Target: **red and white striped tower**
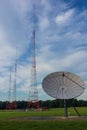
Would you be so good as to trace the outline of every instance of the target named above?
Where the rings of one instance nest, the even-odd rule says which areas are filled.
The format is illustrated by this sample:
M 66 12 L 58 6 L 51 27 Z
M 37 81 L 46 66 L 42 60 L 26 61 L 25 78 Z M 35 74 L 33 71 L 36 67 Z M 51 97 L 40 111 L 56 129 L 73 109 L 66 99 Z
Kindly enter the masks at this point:
M 28 101 L 27 108 L 31 108 L 32 106 L 37 109 L 39 108 L 39 100 L 37 86 L 36 70 L 36 49 L 35 34 L 35 6 L 33 3 L 33 29 L 32 36 L 33 34 L 32 43 L 32 60 L 31 75 L 31 80 L 29 90 Z

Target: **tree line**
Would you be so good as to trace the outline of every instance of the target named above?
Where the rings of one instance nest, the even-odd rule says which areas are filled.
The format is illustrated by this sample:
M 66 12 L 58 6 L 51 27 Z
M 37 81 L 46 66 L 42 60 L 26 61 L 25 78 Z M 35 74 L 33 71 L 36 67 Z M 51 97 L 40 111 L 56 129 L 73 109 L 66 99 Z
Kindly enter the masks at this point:
M 44 101 L 40 100 L 39 103 L 41 108 L 60 108 L 64 107 L 64 100 L 61 100 L 58 99 L 54 100 L 48 100 Z M 87 101 L 74 99 L 68 99 L 70 100 L 66 100 L 67 106 L 70 107 L 74 106 L 77 107 L 87 107 Z M 27 101 L 17 101 L 17 109 L 26 109 L 27 107 Z M 6 105 L 7 101 L 0 101 L 0 109 L 6 109 Z

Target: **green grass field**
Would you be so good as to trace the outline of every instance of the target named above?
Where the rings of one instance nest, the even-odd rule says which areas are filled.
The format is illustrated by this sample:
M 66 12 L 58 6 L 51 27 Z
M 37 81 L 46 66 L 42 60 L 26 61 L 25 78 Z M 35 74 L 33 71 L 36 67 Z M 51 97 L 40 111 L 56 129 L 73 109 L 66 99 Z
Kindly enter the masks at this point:
M 45 129 L 50 130 L 87 130 L 87 119 L 86 121 L 82 120 L 57 120 L 53 121 L 55 120 L 49 121 L 34 121 L 22 120 L 22 121 L 20 120 L 21 118 L 26 117 L 43 116 L 63 116 L 64 114 L 64 110 L 63 108 L 60 108 L 56 109 L 51 109 L 48 111 L 36 111 L 32 112 L 18 111 L 0 111 L 0 130 L 47 130 Z M 87 107 L 80 107 L 82 108 L 78 108 L 78 110 L 82 116 L 87 116 Z M 70 109 L 67 111 L 69 111 L 71 116 L 75 116 L 76 114 L 72 108 L 68 108 Z M 17 118 L 19 118 L 19 120 L 17 120 L 15 119 Z M 14 119 L 16 120 L 12 120 Z

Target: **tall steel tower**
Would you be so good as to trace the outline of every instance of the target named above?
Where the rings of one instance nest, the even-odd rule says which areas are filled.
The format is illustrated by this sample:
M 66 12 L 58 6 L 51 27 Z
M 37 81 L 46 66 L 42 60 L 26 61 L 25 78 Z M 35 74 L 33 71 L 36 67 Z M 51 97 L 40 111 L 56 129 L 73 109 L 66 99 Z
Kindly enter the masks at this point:
M 16 53 L 15 66 L 14 76 L 14 80 L 13 93 L 13 97 L 12 108 L 15 109 L 17 108 L 16 95 L 16 90 L 17 78 L 16 80 L 17 76 L 17 47 L 16 49 Z
M 33 24 L 32 39 L 32 61 L 31 74 L 31 78 L 29 91 L 28 100 L 27 108 L 31 108 L 32 106 L 37 109 L 38 107 L 39 109 L 39 100 L 37 86 L 36 70 L 36 48 L 35 35 L 35 31 L 36 33 L 35 28 L 35 6 L 33 3 Z
M 14 70 L 14 84 L 13 87 L 11 87 L 11 68 L 10 68 L 9 91 L 8 91 L 8 101 L 6 105 L 6 109 L 16 109 L 17 108 L 17 102 L 16 102 L 16 77 L 17 77 L 17 48 L 16 48 L 16 60 L 15 60 L 15 70 Z M 11 97 L 11 96 L 13 96 Z M 12 90 L 12 91 L 11 90 Z M 11 93 L 12 92 L 12 93 Z
M 10 69 L 10 73 L 9 86 L 8 97 L 8 101 L 11 102 L 11 66 Z
M 6 104 L 6 109 L 11 109 L 11 66 L 10 68 L 10 73 L 9 78 L 10 76 L 9 81 L 9 85 L 8 96 L 8 100 Z

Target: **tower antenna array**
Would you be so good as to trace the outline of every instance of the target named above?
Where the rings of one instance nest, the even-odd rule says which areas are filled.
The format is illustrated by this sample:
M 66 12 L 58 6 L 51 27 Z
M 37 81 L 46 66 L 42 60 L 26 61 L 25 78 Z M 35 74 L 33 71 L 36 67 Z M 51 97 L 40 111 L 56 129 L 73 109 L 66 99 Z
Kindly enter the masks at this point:
M 6 105 L 6 109 L 17 109 L 17 102 L 16 102 L 16 85 L 17 83 L 16 83 L 16 77 L 17 77 L 17 48 L 16 49 L 15 71 L 14 71 L 14 85 L 13 85 L 13 89 L 12 89 L 13 91 L 12 91 L 13 93 L 11 94 L 11 67 L 10 67 L 9 91 L 8 91 L 8 101 Z M 11 97 L 11 96 L 13 96 Z M 13 97 L 13 98 L 12 97 Z M 11 99 L 12 98 L 12 99 Z M 12 101 L 11 101 L 12 100 Z
M 17 46 L 16 48 L 16 54 L 15 67 L 15 75 L 14 79 L 15 77 L 14 81 L 13 92 L 13 97 L 14 95 L 13 99 L 14 97 L 13 102 L 13 108 L 16 109 L 17 108 L 16 95 L 16 90 L 17 78 L 16 80 L 17 76 Z
M 36 48 L 35 35 L 36 31 L 35 30 L 35 6 L 33 3 L 33 27 L 32 36 L 33 34 L 32 41 L 32 60 L 31 75 L 31 79 L 29 93 L 28 97 L 28 101 L 27 108 L 31 108 L 32 106 L 37 109 L 39 108 L 39 100 L 37 86 L 36 70 Z
M 10 75 L 9 84 L 9 88 L 8 95 L 9 93 L 8 97 L 9 103 L 11 100 L 11 66 L 10 68 Z
M 10 66 L 10 70 L 9 79 L 9 85 L 8 96 L 8 100 L 6 104 L 6 109 L 11 109 L 11 68 Z

